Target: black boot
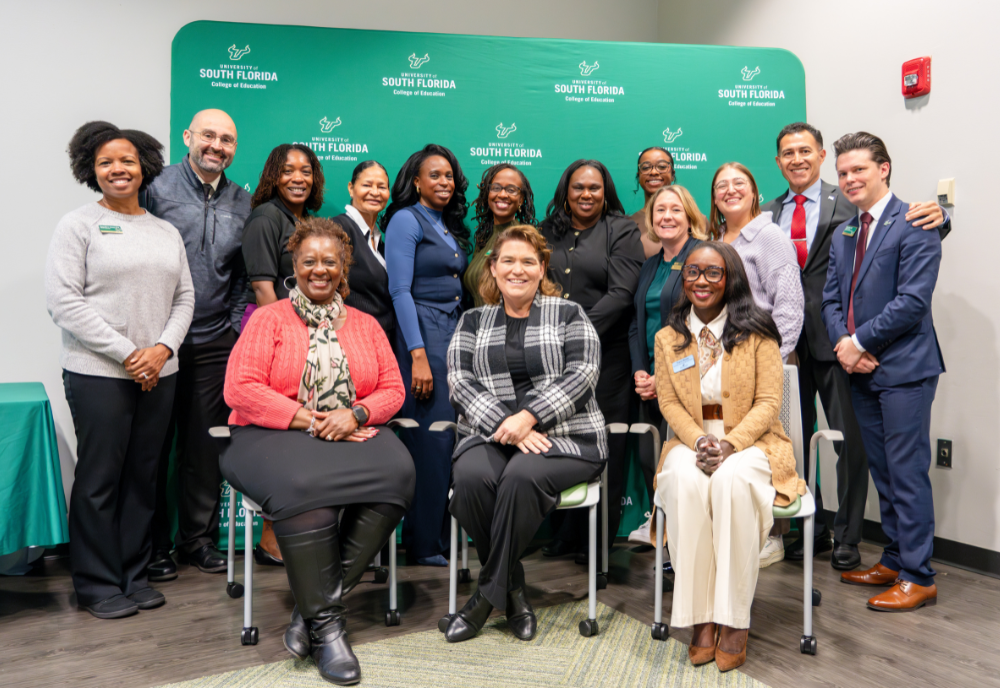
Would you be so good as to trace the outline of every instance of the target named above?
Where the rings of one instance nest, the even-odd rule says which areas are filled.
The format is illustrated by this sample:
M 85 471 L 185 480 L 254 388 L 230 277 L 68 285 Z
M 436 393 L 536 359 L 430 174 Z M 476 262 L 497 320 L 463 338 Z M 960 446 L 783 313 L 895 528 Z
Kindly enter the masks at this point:
M 357 585 L 370 563 L 395 531 L 399 519 L 383 515 L 372 509 L 362 505 L 352 505 L 347 508 L 341 521 L 340 540 L 341 564 L 344 572 L 343 595 L 347 594 Z
M 527 598 L 526 592 L 523 566 L 518 562 L 513 573 L 512 580 L 506 599 L 507 626 L 519 640 L 530 640 L 535 636 L 537 625 L 537 620 L 533 610 Z
M 308 625 L 302 617 L 296 605 L 293 609 L 291 616 L 291 621 L 284 634 L 283 641 L 284 645 L 289 652 L 299 660 L 304 660 L 310 655 L 311 649 L 311 644 Z
M 473 638 L 484 625 L 493 609 L 493 607 L 485 597 L 477 590 L 449 624 L 445 632 L 447 642 L 459 642 Z
M 344 620 L 346 609 L 341 602 L 343 577 L 339 554 L 338 527 L 333 526 L 290 536 L 279 536 L 278 540 L 290 586 L 299 610 L 309 627 L 311 646 L 310 653 L 324 679 L 340 686 L 359 683 L 361 676 L 359 663 L 347 640 Z

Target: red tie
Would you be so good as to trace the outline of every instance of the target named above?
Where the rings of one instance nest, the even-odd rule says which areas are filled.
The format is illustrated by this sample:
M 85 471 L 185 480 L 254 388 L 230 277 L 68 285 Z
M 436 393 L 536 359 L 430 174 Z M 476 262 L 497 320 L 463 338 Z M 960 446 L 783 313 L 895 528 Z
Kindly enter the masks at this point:
M 791 239 L 796 249 L 798 262 L 800 269 L 804 269 L 807 258 L 808 252 L 806 241 L 806 213 L 804 208 L 804 204 L 807 199 L 804 195 L 799 194 L 793 197 L 796 205 L 793 213 L 791 227 Z
M 867 212 L 863 212 L 860 217 L 861 223 L 861 229 L 858 235 L 856 248 L 847 322 L 848 331 L 851 335 L 855 335 L 854 304 L 854 293 L 860 269 L 865 255 L 868 233 L 870 224 L 874 218 Z

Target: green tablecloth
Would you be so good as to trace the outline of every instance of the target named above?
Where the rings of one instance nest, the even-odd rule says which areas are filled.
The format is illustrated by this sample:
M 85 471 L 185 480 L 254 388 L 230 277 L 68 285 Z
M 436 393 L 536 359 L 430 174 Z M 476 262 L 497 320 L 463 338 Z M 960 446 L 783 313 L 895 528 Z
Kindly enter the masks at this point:
M 29 546 L 52 546 L 68 541 L 67 513 L 54 425 L 50 403 L 42 383 L 0 383 L 0 515 L 0 555 L 8 554 Z

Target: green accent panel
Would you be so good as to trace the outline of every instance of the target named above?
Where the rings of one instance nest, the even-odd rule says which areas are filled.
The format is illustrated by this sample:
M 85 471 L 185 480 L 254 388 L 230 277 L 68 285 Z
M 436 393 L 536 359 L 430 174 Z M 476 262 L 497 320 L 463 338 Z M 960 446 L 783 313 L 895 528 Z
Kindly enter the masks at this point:
M 576 506 L 583 503 L 587 497 L 588 487 L 588 483 L 580 483 L 565 490 L 561 494 L 559 508 L 568 508 Z
M 785 507 L 773 506 L 773 518 L 792 518 L 797 515 L 801 508 L 801 497 L 797 495 L 794 502 Z

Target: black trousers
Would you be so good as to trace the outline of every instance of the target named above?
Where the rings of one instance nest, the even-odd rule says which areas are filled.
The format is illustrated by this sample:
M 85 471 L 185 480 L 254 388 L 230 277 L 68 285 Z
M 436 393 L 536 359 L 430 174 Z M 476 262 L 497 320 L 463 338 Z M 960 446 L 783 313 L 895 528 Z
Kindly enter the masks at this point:
M 837 469 L 837 491 L 839 504 L 834 523 L 834 539 L 840 543 L 856 545 L 861 541 L 868 486 L 868 464 L 859 424 L 854 412 L 848 376 L 837 362 L 819 361 L 810 355 L 806 345 L 797 348 L 800 359 L 799 380 L 805 452 L 809 452 L 809 444 L 816 421 L 815 397 L 818 392 L 830 428 L 841 431 L 845 440 L 834 444 L 838 454 Z M 818 513 L 823 509 L 822 494 L 818 489 L 815 496 Z M 826 523 L 820 518 L 817 536 L 827 531 Z
M 130 595 L 148 586 L 146 568 L 151 552 L 151 524 L 156 485 L 156 466 L 166 430 L 175 390 L 176 375 L 160 378 L 158 385 L 149 392 L 142 392 L 140 385 L 131 380 L 83 375 L 65 371 L 63 375 L 66 398 L 73 418 L 77 439 L 77 462 L 69 509 L 69 548 L 73 581 L 79 604 L 89 606 L 119 594 Z
M 219 467 L 219 447 L 208 434 L 209 427 L 227 425 L 230 410 L 226 405 L 223 394 L 228 359 L 236 340 L 233 330 L 227 329 L 224 335 L 206 344 L 183 344 L 177 352 L 180 366 L 171 416 L 159 458 L 155 514 L 153 524 L 153 544 L 156 549 L 172 549 L 167 503 L 169 458 L 175 434 L 177 439 L 176 452 L 178 522 L 177 549 L 187 554 L 214 543 L 219 526 L 220 490 L 222 479 Z
M 482 566 L 479 574 L 478 589 L 495 608 L 504 610 L 513 575 L 521 556 L 545 518 L 558 504 L 558 494 L 571 486 L 591 479 L 603 469 L 604 465 L 580 459 L 551 457 L 522 453 L 516 448 L 488 443 L 469 448 L 455 461 L 452 473 L 453 496 L 450 505 L 450 511 L 473 539 Z

